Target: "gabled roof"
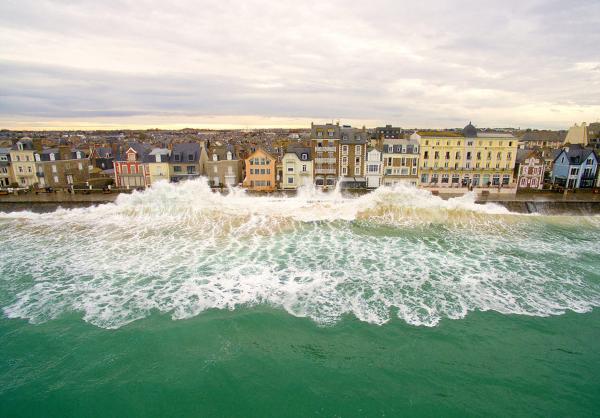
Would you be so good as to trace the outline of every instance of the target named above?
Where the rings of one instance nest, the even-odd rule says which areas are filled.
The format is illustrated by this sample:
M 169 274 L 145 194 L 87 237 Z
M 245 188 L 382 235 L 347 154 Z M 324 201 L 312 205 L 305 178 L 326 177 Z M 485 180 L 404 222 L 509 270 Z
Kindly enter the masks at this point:
M 568 148 L 568 152 L 566 149 L 561 150 L 554 160 L 555 163 L 561 155 L 566 154 L 570 165 L 580 165 L 589 158 L 592 154 L 596 161 L 598 161 L 598 158 L 594 151 L 594 150 L 577 145 L 572 145 Z
M 524 162 L 524 161 L 532 156 L 543 161 L 545 161 L 544 160 L 541 154 L 542 153 L 537 150 L 531 149 L 518 149 L 517 152 L 516 159 L 515 163 L 520 164 Z

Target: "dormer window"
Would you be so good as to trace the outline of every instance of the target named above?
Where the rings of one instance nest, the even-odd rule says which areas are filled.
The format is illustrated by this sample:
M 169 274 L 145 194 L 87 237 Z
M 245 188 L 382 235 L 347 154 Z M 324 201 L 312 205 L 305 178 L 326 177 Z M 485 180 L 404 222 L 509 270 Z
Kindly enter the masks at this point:
M 81 159 L 82 157 L 81 151 L 80 153 L 79 151 L 76 153 L 77 159 Z
M 229 150 L 227 153 L 227 160 L 232 160 L 232 154 Z
M 55 161 L 55 155 L 54 153 L 50 153 L 49 155 L 50 161 Z
M 35 154 L 34 160 L 35 159 L 36 161 L 40 161 L 41 159 L 39 154 Z M 0 156 L 0 160 L 2 159 Z
M 213 158 L 212 159 L 213 161 L 217 161 L 218 159 L 218 158 L 217 154 L 213 154 Z
M 304 161 L 308 160 L 308 155 L 307 153 L 303 153 L 301 155 L 303 161 L 304 159 Z
M 156 162 L 159 163 L 161 162 L 161 156 L 162 155 L 158 154 L 156 156 Z
M 17 145 L 17 147 L 19 151 L 23 151 L 23 144 L 20 142 L 18 142 Z
M 188 154 L 188 161 L 193 161 L 194 159 L 194 155 L 192 154 Z
M 180 156 L 179 154 L 175 154 L 174 157 L 176 162 L 179 162 L 180 160 Z

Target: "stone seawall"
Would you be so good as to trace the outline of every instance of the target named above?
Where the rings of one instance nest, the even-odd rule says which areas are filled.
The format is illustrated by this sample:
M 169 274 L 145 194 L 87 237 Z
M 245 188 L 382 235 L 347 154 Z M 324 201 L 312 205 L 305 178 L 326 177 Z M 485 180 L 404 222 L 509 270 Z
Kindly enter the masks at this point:
M 510 196 L 479 196 L 475 202 L 479 204 L 493 203 L 502 205 L 512 212 L 525 214 L 536 213 L 547 215 L 600 215 L 600 195 L 589 193 L 581 193 L 565 195 L 554 193 L 521 193 Z M 69 209 L 87 207 L 114 202 L 119 195 L 118 193 L 104 194 L 99 193 L 86 195 L 81 194 L 54 193 L 50 194 L 40 194 L 8 195 L 0 196 L 0 212 L 29 211 L 41 213 L 52 212 L 59 208 Z M 441 198 L 447 199 L 458 196 L 439 194 Z M 289 196 L 294 193 L 284 193 Z

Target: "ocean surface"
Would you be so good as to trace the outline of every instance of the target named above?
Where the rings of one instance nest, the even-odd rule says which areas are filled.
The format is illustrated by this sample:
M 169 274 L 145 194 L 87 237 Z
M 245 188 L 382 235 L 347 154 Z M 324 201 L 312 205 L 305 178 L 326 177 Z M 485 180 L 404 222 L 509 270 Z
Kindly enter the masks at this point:
M 304 189 L 295 197 L 248 196 L 240 189 L 225 195 L 212 193 L 203 179 L 175 185 L 160 183 L 148 191 L 120 196 L 114 204 L 40 214 L 31 212 L 0 213 L 0 417 L 296 416 L 300 417 L 441 416 L 600 416 L 600 216 L 520 215 L 494 204 L 476 205 L 472 195 L 445 201 L 416 188 L 383 188 L 358 198 Z

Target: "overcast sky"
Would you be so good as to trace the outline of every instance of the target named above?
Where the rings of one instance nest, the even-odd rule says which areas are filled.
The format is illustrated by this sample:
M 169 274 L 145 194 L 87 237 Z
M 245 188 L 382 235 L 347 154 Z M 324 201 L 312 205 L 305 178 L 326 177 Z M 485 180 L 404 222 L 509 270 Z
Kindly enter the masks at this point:
M 567 128 L 573 123 L 600 119 L 600 0 L 539 1 L 519 0 L 468 1 L 336 0 L 307 1 L 295 0 L 173 0 L 0 0 L 0 128 L 89 127 L 218 127 L 299 126 L 331 120 L 370 126 L 388 123 L 404 127 L 463 127 L 470 119 L 478 126 Z

